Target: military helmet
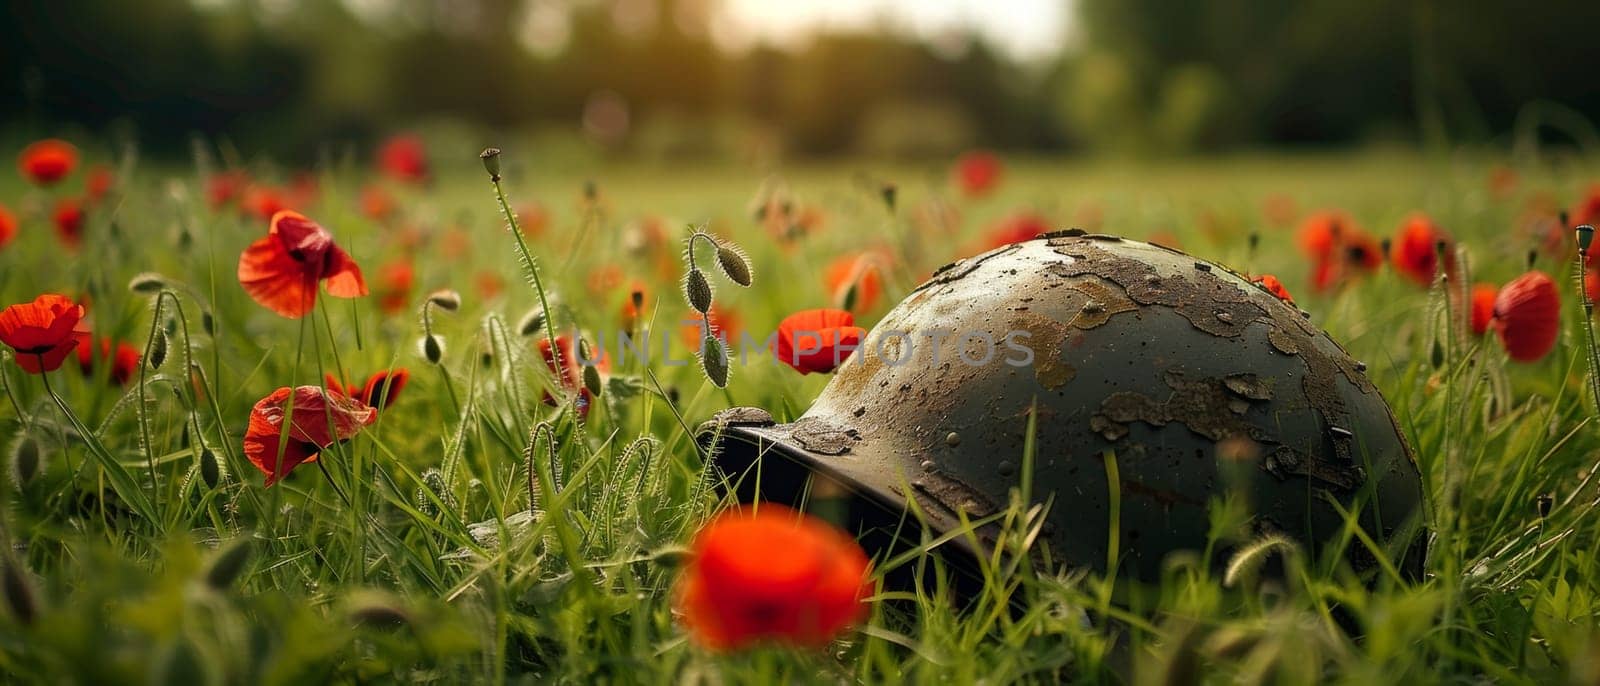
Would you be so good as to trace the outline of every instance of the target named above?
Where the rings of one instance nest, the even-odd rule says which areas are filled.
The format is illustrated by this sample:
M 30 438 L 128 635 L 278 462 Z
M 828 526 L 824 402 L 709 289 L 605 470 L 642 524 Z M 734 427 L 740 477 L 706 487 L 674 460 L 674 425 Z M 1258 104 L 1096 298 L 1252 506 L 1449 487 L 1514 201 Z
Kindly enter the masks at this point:
M 942 532 L 999 511 L 1019 484 L 1030 415 L 1035 419 L 1031 483 L 1033 501 L 1053 500 L 1040 537 L 1067 566 L 1106 573 L 1111 522 L 1119 523 L 1117 574 L 1151 582 L 1169 553 L 1207 547 L 1210 504 L 1227 493 L 1244 494 L 1259 534 L 1279 533 L 1317 550 L 1343 533 L 1345 555 L 1358 570 L 1374 568 L 1371 552 L 1347 536 L 1346 516 L 1354 516 L 1409 577 L 1421 576 L 1423 491 L 1416 462 L 1389 409 L 1359 363 L 1292 305 L 1231 270 L 1159 245 L 1069 229 L 958 261 L 938 270 L 877 324 L 801 418 L 782 425 L 758 407 L 727 409 L 700 427 L 699 437 L 741 499 L 802 500 L 806 478 L 820 475 L 848 490 L 856 513 L 903 514 L 913 499 L 927 526 Z M 951 543 L 970 554 L 994 542 L 981 528 Z

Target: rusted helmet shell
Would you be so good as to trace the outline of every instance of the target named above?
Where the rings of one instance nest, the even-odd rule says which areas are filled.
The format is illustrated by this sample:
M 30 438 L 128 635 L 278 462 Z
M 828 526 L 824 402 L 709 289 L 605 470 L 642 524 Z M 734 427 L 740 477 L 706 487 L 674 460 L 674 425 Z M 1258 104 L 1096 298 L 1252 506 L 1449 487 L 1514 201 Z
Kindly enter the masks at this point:
M 1029 415 L 1038 417 L 1031 489 L 1033 501 L 1053 500 L 1043 535 L 1055 560 L 1105 573 L 1112 521 L 1119 522 L 1117 573 L 1145 580 L 1157 579 L 1167 554 L 1207 547 L 1209 505 L 1229 493 L 1244 495 L 1259 533 L 1281 533 L 1315 549 L 1338 538 L 1357 569 L 1372 567 L 1371 553 L 1347 535 L 1342 507 L 1412 576 L 1420 574 L 1423 494 L 1418 467 L 1388 407 L 1359 364 L 1297 309 L 1232 271 L 1161 246 L 1070 230 L 1001 248 L 944 267 L 883 318 L 804 415 L 790 424 L 775 424 L 763 410 L 734 407 L 702 426 L 701 441 L 716 445 L 715 460 L 746 498 L 763 471 L 762 498 L 793 500 L 801 495 L 793 482 L 807 474 L 826 474 L 873 508 L 898 513 L 913 497 L 931 527 L 943 531 L 999 510 L 1020 482 Z M 1114 457 L 1118 485 L 1109 485 L 1107 455 Z M 940 360 L 932 357 L 939 332 L 946 336 Z M 996 343 L 986 361 L 984 337 Z M 1113 489 L 1120 508 L 1112 518 Z

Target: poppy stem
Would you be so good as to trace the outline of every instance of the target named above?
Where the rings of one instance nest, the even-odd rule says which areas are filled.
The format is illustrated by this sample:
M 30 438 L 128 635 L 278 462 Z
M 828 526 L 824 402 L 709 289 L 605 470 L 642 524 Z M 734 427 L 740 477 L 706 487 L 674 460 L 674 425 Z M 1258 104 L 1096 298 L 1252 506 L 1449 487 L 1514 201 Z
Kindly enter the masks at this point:
M 1589 298 L 1586 286 L 1585 266 L 1587 263 L 1588 249 L 1580 245 L 1576 266 L 1576 281 L 1586 339 L 1586 350 L 1589 369 L 1589 385 L 1596 404 L 1596 411 L 1600 413 L 1600 351 L 1597 347 L 1592 322 L 1592 315 L 1594 304 Z
M 9 377 L 4 365 L 0 365 L 0 388 L 3 388 L 8 399 L 23 426 L 25 430 L 32 428 L 32 417 L 24 413 L 22 408 L 9 382 Z M 4 362 L 4 358 L 0 358 L 0 363 Z
M 541 309 L 545 314 L 545 329 L 547 340 L 551 350 L 559 351 L 556 339 L 554 318 L 555 314 L 550 308 L 547 296 L 535 261 L 525 242 L 515 213 L 511 210 L 498 173 L 491 173 L 491 180 L 499 206 L 508 223 L 530 282 L 538 297 Z
M 316 462 L 317 466 L 333 489 L 348 508 L 354 510 L 354 506 L 351 500 L 341 487 L 337 483 L 334 479 L 326 466 L 326 459 L 319 458 Z
M 158 494 L 158 487 L 156 481 L 156 468 L 149 428 L 147 401 L 147 379 L 151 352 L 154 348 L 156 338 L 160 333 L 164 299 L 159 292 L 154 303 L 150 332 L 147 336 L 147 342 L 139 361 L 139 372 L 137 413 L 141 442 L 141 448 L 145 455 L 149 472 L 150 487 L 152 495 Z

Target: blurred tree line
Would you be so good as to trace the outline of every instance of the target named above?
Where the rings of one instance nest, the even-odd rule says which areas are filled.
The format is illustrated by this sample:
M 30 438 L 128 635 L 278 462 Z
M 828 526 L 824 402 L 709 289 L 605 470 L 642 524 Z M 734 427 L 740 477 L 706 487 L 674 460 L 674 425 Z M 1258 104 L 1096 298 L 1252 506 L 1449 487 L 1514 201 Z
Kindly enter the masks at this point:
M 1081 37 L 1054 59 L 1017 65 L 975 37 L 934 45 L 886 31 L 820 35 L 795 51 L 758 47 L 736 55 L 720 52 L 711 37 L 712 0 L 54 0 L 10 5 L 0 31 L 0 119 L 32 135 L 72 123 L 98 130 L 130 126 L 147 149 L 179 151 L 190 134 L 228 135 L 244 146 L 308 154 L 319 141 L 364 139 L 420 121 L 455 118 L 475 126 L 518 130 L 543 125 L 583 130 L 604 146 L 669 154 L 719 154 L 756 138 L 797 154 L 939 155 L 971 145 L 1034 150 L 1084 149 L 1152 154 L 1270 144 L 1341 144 L 1378 138 L 1490 141 L 1511 129 L 1528 103 L 1550 101 L 1575 122 L 1600 109 L 1600 89 L 1593 88 L 1593 27 L 1600 26 L 1600 4 L 1589 0 L 1547 0 L 1527 5 L 1491 0 L 1216 0 L 1202 4 L 1161 0 L 1077 0 L 1074 32 Z

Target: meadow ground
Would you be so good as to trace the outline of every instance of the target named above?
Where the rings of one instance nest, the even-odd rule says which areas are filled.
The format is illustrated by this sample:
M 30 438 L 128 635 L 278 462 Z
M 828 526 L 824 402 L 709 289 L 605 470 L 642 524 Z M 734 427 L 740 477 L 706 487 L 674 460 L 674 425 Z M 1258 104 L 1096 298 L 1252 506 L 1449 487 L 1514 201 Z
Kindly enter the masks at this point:
M 715 282 L 722 324 L 763 337 L 790 311 L 839 304 L 829 267 L 882 249 L 880 288 L 851 287 L 858 323 L 869 326 L 936 266 L 983 249 L 998 222 L 1027 209 L 1053 228 L 1075 226 L 1167 242 L 1245 272 L 1277 274 L 1302 308 L 1368 366 L 1417 452 L 1434 533 L 1424 581 L 1359 580 L 1338 564 L 1291 551 L 1254 551 L 1287 558 L 1284 578 L 1222 577 L 1203 564 L 1178 565 L 1160 586 L 1132 594 L 1123 582 L 998 565 L 976 605 L 959 612 L 940 593 L 875 595 L 869 620 L 824 651 L 771 647 L 723 655 L 696 647 L 672 613 L 672 587 L 692 531 L 720 507 L 689 429 L 728 405 L 765 406 L 781 420 L 800 415 L 827 381 L 763 359 L 734 369 L 727 389 L 713 387 L 696 366 L 615 360 L 584 421 L 574 421 L 580 393 L 557 382 L 524 325 L 538 306 L 475 150 L 434 150 L 434 180 L 425 186 L 380 179 L 364 160 L 331 164 L 298 186 L 263 164 L 246 169 L 327 228 L 364 270 L 373 295 L 352 300 L 321 296 L 309 317 L 287 320 L 251 301 L 236 278 L 240 252 L 268 230 L 247 196 L 212 207 L 208 175 L 191 166 L 118 166 L 112 191 L 88 209 L 77 248 L 67 248 L 50 223 L 59 199 L 80 194 L 81 178 L 44 190 L 4 174 L 0 199 L 20 219 L 16 238 L 0 249 L 0 305 L 55 291 L 87 303 L 93 337 L 128 343 L 154 365 L 94 364 L 82 375 L 74 358 L 44 379 L 5 362 L 3 523 L 8 611 L 0 613 L 0 668 L 11 681 L 66 683 L 524 682 L 1061 681 L 1409 683 L 1459 681 L 1600 683 L 1597 439 L 1582 316 L 1567 242 L 1533 261 L 1561 285 L 1562 323 L 1555 350 L 1534 363 L 1512 363 L 1493 334 L 1473 336 L 1441 285 L 1417 286 L 1389 267 L 1320 290 L 1295 235 L 1313 210 L 1342 208 L 1372 237 L 1390 237 L 1417 210 L 1452 234 L 1475 281 L 1503 284 L 1528 270 L 1537 218 L 1576 203 L 1600 171 L 1592 160 L 1427 159 L 1408 155 L 1282 156 L 1139 164 L 1013 159 L 993 194 L 969 200 L 952 189 L 946 166 L 852 162 L 779 168 L 561 163 L 509 145 L 503 157 L 506 194 L 523 221 L 560 329 L 612 334 L 625 327 L 633 290 L 642 292 L 639 318 L 688 357 L 681 255 L 691 222 L 742 246 L 755 270 L 750 289 Z M 369 428 L 268 488 L 241 450 L 252 405 L 275 389 L 405 367 L 410 382 Z M 1216 539 L 1249 550 L 1236 522 L 1217 516 Z M 439 288 L 459 291 L 460 309 L 424 305 Z M 425 358 L 424 325 L 442 342 L 438 365 Z M 878 571 L 923 559 L 876 560 Z

